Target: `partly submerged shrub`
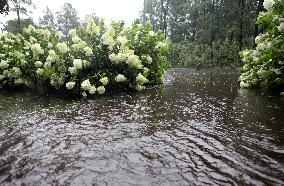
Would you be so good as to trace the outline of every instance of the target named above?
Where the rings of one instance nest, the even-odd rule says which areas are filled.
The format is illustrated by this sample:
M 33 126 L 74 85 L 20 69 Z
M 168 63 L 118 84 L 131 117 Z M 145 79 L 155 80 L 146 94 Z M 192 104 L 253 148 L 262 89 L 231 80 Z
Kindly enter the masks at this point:
M 164 39 L 162 32 L 153 33 L 150 23 L 143 27 L 137 20 L 130 28 L 126 28 L 122 22 L 117 23 L 113 22 L 109 27 L 105 27 L 103 21 L 96 25 L 94 21 L 90 16 L 86 25 L 79 28 L 70 30 L 68 35 L 64 35 L 59 31 L 52 33 L 47 29 L 37 29 L 32 26 L 24 29 L 22 35 L 18 34 L 6 33 L 0 37 L 0 88 L 10 87 L 25 86 L 32 88 L 41 87 L 45 87 L 51 89 L 56 89 L 83 95 L 103 94 L 107 91 L 113 89 L 131 89 L 139 91 L 145 89 L 145 85 L 156 84 L 161 83 L 165 71 L 169 66 L 166 56 L 169 50 L 171 43 Z
M 261 12 L 258 17 L 257 23 L 263 31 L 260 35 L 255 38 L 256 48 L 253 50 L 248 50 L 242 51 L 240 55 L 245 65 L 240 69 L 241 74 L 239 78 L 241 88 L 255 87 L 280 88 L 284 86 L 284 20 L 284 2 L 275 1 L 271 0 L 264 0 L 264 6 L 267 10 L 267 12 Z

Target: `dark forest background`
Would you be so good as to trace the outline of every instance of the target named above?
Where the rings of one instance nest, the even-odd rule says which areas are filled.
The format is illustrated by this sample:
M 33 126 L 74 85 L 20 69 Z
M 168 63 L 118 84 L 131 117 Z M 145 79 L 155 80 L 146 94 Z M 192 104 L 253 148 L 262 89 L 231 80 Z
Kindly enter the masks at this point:
M 205 67 L 233 65 L 240 65 L 239 51 L 246 48 L 252 48 L 254 45 L 254 38 L 258 35 L 259 31 L 258 27 L 255 22 L 259 12 L 263 10 L 263 0 L 144 0 L 144 9 L 141 18 L 143 22 L 152 22 L 154 31 L 162 30 L 166 37 L 172 40 L 173 44 L 173 49 L 169 57 L 174 67 L 192 67 L 197 64 L 201 64 Z

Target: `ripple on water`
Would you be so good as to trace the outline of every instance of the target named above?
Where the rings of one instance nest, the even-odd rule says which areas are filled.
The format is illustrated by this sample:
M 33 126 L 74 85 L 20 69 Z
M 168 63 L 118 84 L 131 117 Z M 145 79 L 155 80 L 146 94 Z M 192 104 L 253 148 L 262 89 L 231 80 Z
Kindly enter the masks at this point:
M 0 94 L 0 185 L 18 185 L 22 184 L 31 185 L 90 185 L 94 184 L 105 185 L 200 185 L 208 184 L 215 185 L 284 185 L 284 132 L 283 99 L 276 96 L 266 96 L 252 90 L 239 90 L 237 84 L 237 73 L 231 70 L 218 69 L 197 71 L 185 69 L 174 69 L 169 71 L 165 77 L 165 84 L 148 89 L 140 93 L 123 93 L 91 100 L 65 100 L 55 96 L 41 97 L 24 93 Z

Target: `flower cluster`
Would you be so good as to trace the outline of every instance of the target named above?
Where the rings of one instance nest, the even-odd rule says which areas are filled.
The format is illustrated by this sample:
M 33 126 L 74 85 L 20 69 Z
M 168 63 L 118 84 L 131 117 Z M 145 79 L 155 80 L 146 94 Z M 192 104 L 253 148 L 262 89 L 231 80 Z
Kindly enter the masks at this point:
M 261 27 L 263 31 L 260 35 L 255 38 L 256 48 L 253 50 L 245 50 L 240 53 L 242 61 L 244 62 L 244 66 L 241 69 L 241 74 L 239 78 L 241 88 L 256 87 L 265 87 L 276 88 L 283 87 L 284 83 L 284 41 L 284 2 L 280 2 L 271 0 L 264 0 L 264 6 L 268 12 L 261 12 L 258 17 L 257 24 Z
M 166 58 L 171 44 L 169 41 L 165 40 L 161 31 L 154 33 L 150 24 L 143 26 L 137 21 L 129 28 L 124 27 L 124 22 L 112 22 L 107 28 L 102 21 L 96 22 L 90 17 L 85 25 L 69 31 L 67 35 L 63 35 L 61 31 L 57 31 L 53 33 L 46 29 L 38 29 L 32 26 L 25 28 L 22 34 L 15 35 L 11 33 L 6 33 L 0 36 L 0 88 L 23 86 L 31 88 L 36 88 L 41 86 L 63 90 L 61 92 L 72 93 L 85 96 L 99 94 L 103 94 L 107 91 L 113 88 L 124 90 L 134 90 L 141 91 L 148 85 L 162 83 L 163 76 L 169 64 Z

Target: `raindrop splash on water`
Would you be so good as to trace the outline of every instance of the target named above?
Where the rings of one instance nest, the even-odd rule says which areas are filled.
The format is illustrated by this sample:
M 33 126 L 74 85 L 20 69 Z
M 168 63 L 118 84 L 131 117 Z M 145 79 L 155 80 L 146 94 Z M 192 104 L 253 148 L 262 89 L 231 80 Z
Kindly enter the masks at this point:
M 0 185 L 43 185 L 47 184 L 56 185 L 90 185 L 94 184 L 123 185 L 202 185 L 207 184 L 218 185 L 284 185 L 284 130 L 283 101 L 280 97 L 263 95 L 253 90 L 239 90 L 237 84 L 237 73 L 230 70 L 216 69 L 195 71 L 186 69 L 173 69 L 167 73 L 164 85 L 151 88 L 139 93 L 122 93 L 90 100 L 66 100 L 54 96 L 42 97 L 25 93 L 0 93 Z

